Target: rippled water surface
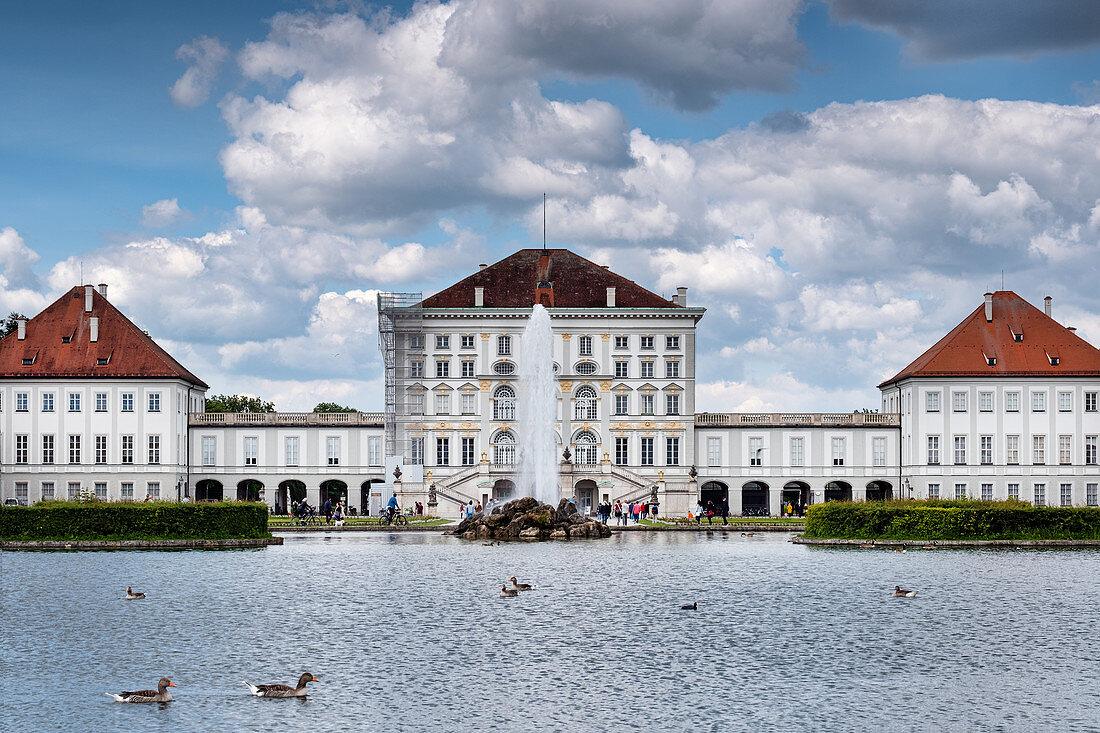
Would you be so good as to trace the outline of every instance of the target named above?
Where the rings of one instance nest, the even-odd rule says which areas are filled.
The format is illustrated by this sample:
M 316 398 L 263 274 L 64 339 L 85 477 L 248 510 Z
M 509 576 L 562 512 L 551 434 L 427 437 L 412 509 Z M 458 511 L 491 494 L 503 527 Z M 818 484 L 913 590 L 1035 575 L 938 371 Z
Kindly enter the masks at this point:
M 788 544 L 788 535 L 623 534 L 604 541 L 486 546 L 437 535 L 347 533 L 328 537 L 289 536 L 284 546 L 245 551 L 0 553 L 0 728 L 7 730 L 462 730 L 589 729 L 756 730 L 1085 730 L 1100 727 L 1096 593 L 1100 555 L 1093 551 L 909 551 L 807 548 Z M 305 670 L 319 677 L 307 701 L 251 698 L 241 681 L 292 683 Z M 177 683 L 176 702 L 162 706 L 114 704 L 103 692 L 150 687 L 163 674 Z M 512 574 L 538 587 L 516 599 L 498 598 L 499 582 Z M 916 600 L 890 598 L 894 584 L 920 589 Z M 127 584 L 149 593 L 146 601 L 120 600 Z M 698 600 L 696 613 L 678 608 Z

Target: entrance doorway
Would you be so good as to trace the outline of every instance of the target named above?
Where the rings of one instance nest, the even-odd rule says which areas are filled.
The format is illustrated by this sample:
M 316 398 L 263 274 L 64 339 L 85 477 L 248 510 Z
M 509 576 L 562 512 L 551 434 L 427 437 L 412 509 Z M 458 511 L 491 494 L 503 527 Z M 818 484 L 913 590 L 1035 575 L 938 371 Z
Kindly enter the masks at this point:
M 577 510 L 582 514 L 591 514 L 594 508 L 597 487 L 594 481 L 585 479 L 577 482 L 575 486 L 575 494 L 577 498 Z
M 721 513 L 723 502 L 728 502 L 728 488 L 726 484 L 716 481 L 708 481 L 703 484 L 700 489 L 700 502 L 705 510 L 711 509 L 717 514 Z
M 782 497 L 782 511 L 785 512 L 788 504 L 790 504 L 795 515 L 802 516 L 805 512 L 805 507 L 809 504 L 810 486 L 804 482 L 798 481 L 792 481 L 786 483 L 783 488 Z
M 223 501 L 224 496 L 223 485 L 218 481 L 210 479 L 206 479 L 198 482 L 195 489 L 195 502 Z
M 892 485 L 887 481 L 876 480 L 868 483 L 866 489 L 866 501 L 887 501 L 892 499 Z
M 237 501 L 260 501 L 260 496 L 263 492 L 264 488 L 263 484 L 253 478 L 247 478 L 237 485 Z
M 344 502 L 345 508 L 347 505 L 347 484 L 343 481 L 334 479 L 330 479 L 321 483 L 320 488 L 320 501 L 322 507 L 326 499 L 332 502 L 333 508 L 340 501 Z
M 770 516 L 769 499 L 769 487 L 766 483 L 758 481 L 749 481 L 742 486 L 742 516 Z
M 499 479 L 494 483 L 492 491 L 492 497 L 493 501 L 506 502 L 514 498 L 516 489 L 514 482 L 507 479 Z
M 852 489 L 849 483 L 842 481 L 833 481 L 826 484 L 824 492 L 824 501 L 852 501 Z
M 376 497 L 378 503 L 381 504 L 381 487 L 372 490 L 372 487 L 385 483 L 384 479 L 369 479 L 361 484 L 360 497 L 360 506 L 359 510 L 363 516 L 370 516 L 372 506 L 372 493 L 377 493 L 379 497 Z

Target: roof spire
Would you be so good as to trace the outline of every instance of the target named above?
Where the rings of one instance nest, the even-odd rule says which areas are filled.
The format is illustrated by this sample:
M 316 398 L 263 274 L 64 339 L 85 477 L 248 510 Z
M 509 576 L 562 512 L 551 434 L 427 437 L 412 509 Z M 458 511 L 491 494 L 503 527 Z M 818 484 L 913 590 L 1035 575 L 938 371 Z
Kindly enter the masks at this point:
M 548 256 L 548 252 L 546 244 L 546 204 L 547 196 L 544 191 L 543 198 L 543 237 L 542 256 Z

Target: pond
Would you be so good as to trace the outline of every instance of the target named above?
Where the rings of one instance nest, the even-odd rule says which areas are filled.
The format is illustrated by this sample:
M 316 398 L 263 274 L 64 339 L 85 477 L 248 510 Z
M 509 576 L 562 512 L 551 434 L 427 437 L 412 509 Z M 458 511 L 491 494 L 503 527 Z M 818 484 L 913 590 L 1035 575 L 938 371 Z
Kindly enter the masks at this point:
M 1100 582 L 1096 551 L 986 550 L 889 551 L 795 547 L 786 534 L 729 535 L 696 533 L 624 533 L 602 541 L 491 546 L 436 535 L 359 533 L 289 536 L 281 547 L 239 551 L 0 553 L 0 595 L 4 680 L 0 687 L 0 718 L 8 730 L 399 730 L 660 729 L 664 730 L 1083 729 L 1097 721 L 1095 591 Z M 251 698 L 242 682 L 293 682 L 305 670 L 318 678 L 307 701 Z M 168 706 L 117 704 L 102 693 L 153 686 L 163 674 L 178 684 Z M 514 599 L 498 598 L 501 580 L 513 574 L 537 588 Z M 920 590 L 916 599 L 895 599 L 888 594 L 895 584 Z M 149 595 L 143 602 L 120 599 L 127 584 Z M 696 600 L 698 611 L 679 610 Z

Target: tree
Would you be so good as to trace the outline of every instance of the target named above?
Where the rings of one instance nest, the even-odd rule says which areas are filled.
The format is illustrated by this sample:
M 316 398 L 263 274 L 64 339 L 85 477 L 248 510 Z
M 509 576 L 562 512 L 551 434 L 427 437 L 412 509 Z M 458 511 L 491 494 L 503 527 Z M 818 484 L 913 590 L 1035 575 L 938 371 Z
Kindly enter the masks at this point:
M 17 319 L 29 320 L 26 316 L 17 312 L 11 312 L 5 321 L 0 322 L 0 338 L 1 338 L 17 330 Z
M 352 413 L 359 412 L 356 408 L 345 406 L 343 406 L 333 402 L 320 402 L 313 409 L 313 413 Z
M 275 412 L 274 402 L 265 401 L 259 397 L 244 395 L 215 395 L 207 398 L 205 412 L 210 413 L 268 413 Z

